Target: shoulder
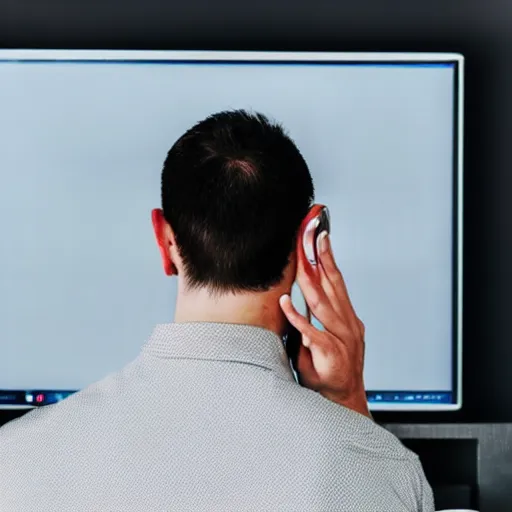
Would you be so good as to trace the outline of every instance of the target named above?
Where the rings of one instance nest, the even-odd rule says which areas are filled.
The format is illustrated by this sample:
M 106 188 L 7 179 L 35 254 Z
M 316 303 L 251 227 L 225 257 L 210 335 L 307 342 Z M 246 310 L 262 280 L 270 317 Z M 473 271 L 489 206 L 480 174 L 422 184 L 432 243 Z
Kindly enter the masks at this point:
M 374 457 L 415 462 L 418 457 L 405 447 L 396 436 L 377 424 L 373 420 L 351 410 L 332 402 L 315 392 L 292 383 L 284 381 L 278 385 L 283 388 L 282 398 L 287 415 L 295 416 L 297 422 L 305 424 L 317 437 L 321 437 L 323 442 L 334 447 L 334 445 L 345 446 L 352 444 L 359 446 L 362 456 Z
M 66 425 L 63 421 L 64 417 L 63 412 L 69 410 L 68 399 L 59 403 L 31 410 L 22 416 L 4 425 L 0 428 L 0 456 L 5 462 L 5 456 L 10 452 L 22 452 L 26 449 L 39 450 L 48 444 L 48 440 L 60 433 L 64 430 Z
M 61 402 L 34 409 L 19 418 L 11 421 L 0 428 L 0 459 L 5 459 L 8 453 L 19 453 L 26 450 L 30 454 L 41 453 L 57 443 L 65 443 L 67 438 L 75 435 L 92 423 L 107 410 L 112 402 L 113 392 L 108 392 L 116 378 L 115 374 L 105 378 L 74 394 Z
M 359 502 L 377 494 L 384 504 L 391 504 L 388 509 L 400 510 L 404 509 L 430 512 L 434 509 L 430 487 L 426 479 L 418 456 L 405 447 L 397 437 L 367 417 L 332 402 L 312 391 L 290 383 L 281 383 L 282 390 L 280 404 L 291 422 L 295 425 L 295 439 L 300 440 L 300 446 L 306 446 L 309 459 L 316 458 L 315 471 L 321 474 L 325 485 L 330 484 L 333 489 L 344 481 L 344 490 L 348 489 L 355 493 L 353 499 Z M 368 485 L 373 489 L 372 494 L 365 494 L 362 489 L 368 489 Z M 366 486 L 360 489 L 356 482 L 366 482 Z M 402 505 L 395 506 L 398 499 Z
M 58 422 L 50 421 L 54 415 L 52 410 L 55 406 L 51 405 L 40 409 L 35 409 L 16 419 L 11 421 L 0 428 L 0 480 L 5 493 L 10 485 L 11 479 L 20 475 L 24 478 L 29 477 L 30 466 L 35 473 L 40 466 L 38 454 L 45 450 L 49 441 L 56 438 L 58 430 Z

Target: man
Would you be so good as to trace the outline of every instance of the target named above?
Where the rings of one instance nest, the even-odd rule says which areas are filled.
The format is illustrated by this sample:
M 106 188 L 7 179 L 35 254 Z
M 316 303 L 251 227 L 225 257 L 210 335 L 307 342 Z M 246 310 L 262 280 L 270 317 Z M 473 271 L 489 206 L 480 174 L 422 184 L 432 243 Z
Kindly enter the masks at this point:
M 352 307 L 325 233 L 319 238 L 320 279 L 309 278 L 294 251 L 298 230 L 313 201 L 313 185 L 307 165 L 295 145 L 280 127 L 260 115 L 236 111 L 216 114 L 195 125 L 176 142 L 168 154 L 162 173 L 162 210 L 153 211 L 153 224 L 166 275 L 178 275 L 178 293 L 174 323 L 157 326 L 138 358 L 120 371 L 57 404 L 32 412 L 0 429 L 0 510 L 9 512 L 120 511 L 292 511 L 433 512 L 432 494 L 417 457 L 370 419 L 363 382 L 364 330 Z M 302 385 L 296 384 L 282 343 L 290 322 L 304 336 L 297 360 Z M 311 310 L 326 329 L 320 332 L 295 310 L 288 297 L 296 276 Z

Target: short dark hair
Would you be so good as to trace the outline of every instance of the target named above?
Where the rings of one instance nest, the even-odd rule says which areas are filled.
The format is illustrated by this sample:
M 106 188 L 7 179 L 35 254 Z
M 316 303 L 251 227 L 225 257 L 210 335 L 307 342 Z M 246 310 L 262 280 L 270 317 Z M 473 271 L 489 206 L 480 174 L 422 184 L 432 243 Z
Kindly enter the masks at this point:
M 293 249 L 300 224 L 311 206 L 314 195 L 313 183 L 307 164 L 295 144 L 278 123 L 272 122 L 263 114 L 237 110 L 217 113 L 198 123 L 186 132 L 170 149 L 163 167 L 161 188 L 163 215 L 174 231 L 178 250 L 184 263 L 189 287 L 205 286 L 216 292 L 265 291 L 281 280 Z

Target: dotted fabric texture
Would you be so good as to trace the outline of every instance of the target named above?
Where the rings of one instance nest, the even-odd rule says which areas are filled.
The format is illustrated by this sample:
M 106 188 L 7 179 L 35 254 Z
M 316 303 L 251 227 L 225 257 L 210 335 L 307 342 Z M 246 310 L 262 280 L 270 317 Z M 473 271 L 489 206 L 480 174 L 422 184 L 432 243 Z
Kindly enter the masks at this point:
M 330 512 L 434 512 L 433 497 L 417 457 L 405 448 L 394 436 L 365 417 L 333 403 L 295 383 L 280 338 L 261 328 L 230 324 L 191 323 L 158 325 L 136 360 L 119 371 L 56 404 L 37 409 L 0 428 L 0 512 L 205 512 Z

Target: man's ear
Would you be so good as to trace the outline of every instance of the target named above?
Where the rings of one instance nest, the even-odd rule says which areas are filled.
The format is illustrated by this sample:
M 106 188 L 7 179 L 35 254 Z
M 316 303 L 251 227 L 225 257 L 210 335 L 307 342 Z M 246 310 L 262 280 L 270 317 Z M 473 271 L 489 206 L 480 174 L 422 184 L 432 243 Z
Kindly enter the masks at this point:
M 177 275 L 177 270 L 171 258 L 171 248 L 173 241 L 170 227 L 163 215 L 163 211 L 160 209 L 152 209 L 152 222 L 156 239 L 160 252 L 164 271 L 167 276 Z

